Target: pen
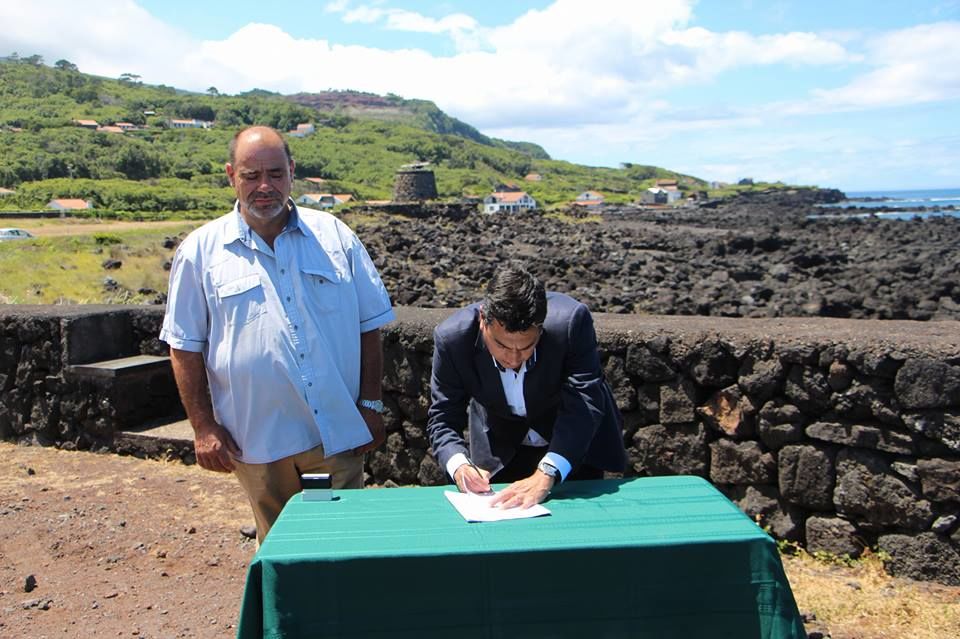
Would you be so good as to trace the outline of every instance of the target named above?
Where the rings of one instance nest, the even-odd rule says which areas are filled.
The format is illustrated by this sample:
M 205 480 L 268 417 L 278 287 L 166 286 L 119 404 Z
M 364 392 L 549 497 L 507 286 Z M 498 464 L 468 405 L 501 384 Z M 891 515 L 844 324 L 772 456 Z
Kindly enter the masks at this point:
M 478 468 L 468 457 L 467 462 L 476 472 L 482 479 L 484 477 L 483 476 L 479 468 Z
M 484 475 L 483 475 L 478 467 L 467 457 L 467 462 L 470 466 L 477 474 L 481 479 L 484 479 Z M 493 494 L 492 490 L 482 493 L 471 493 L 472 494 L 481 494 L 486 495 Z M 466 481 L 464 481 L 464 487 L 467 493 L 471 492 L 466 487 Z

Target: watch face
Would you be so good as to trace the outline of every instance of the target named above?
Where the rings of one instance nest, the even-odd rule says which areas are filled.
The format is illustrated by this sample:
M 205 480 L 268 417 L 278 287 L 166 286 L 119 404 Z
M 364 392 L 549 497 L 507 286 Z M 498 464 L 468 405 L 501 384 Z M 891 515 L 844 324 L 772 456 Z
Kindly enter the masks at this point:
M 559 475 L 559 471 L 557 468 L 546 462 L 542 462 L 538 465 L 538 469 L 542 472 L 556 479 Z

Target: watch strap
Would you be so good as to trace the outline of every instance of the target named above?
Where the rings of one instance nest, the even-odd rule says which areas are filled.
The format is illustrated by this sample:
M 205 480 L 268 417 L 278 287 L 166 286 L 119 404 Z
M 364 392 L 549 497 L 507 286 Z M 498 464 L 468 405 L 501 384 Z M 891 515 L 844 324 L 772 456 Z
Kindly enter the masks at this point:
M 361 407 L 382 414 L 386 411 L 382 400 L 361 399 L 356 403 Z

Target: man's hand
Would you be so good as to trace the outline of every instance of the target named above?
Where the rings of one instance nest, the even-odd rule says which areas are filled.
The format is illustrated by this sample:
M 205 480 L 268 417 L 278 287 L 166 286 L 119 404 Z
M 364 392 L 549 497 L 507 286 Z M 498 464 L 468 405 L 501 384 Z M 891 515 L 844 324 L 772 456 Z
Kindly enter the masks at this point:
M 554 484 L 554 478 L 538 470 L 529 477 L 515 482 L 499 493 L 491 502 L 491 506 L 506 508 L 520 507 L 525 509 L 542 502 L 547 498 Z
M 353 453 L 359 456 L 376 449 L 384 443 L 386 439 L 386 434 L 383 416 L 377 412 L 367 408 L 359 407 L 359 411 L 365 422 L 369 431 L 373 437 L 372 441 L 362 446 L 353 449 Z
M 454 474 L 454 479 L 459 491 L 464 492 L 478 494 L 484 494 L 492 492 L 489 482 L 490 472 L 483 469 L 476 468 L 470 464 L 463 464 L 457 468 Z
M 228 431 L 218 423 L 212 422 L 211 424 L 195 429 L 195 451 L 198 465 L 205 469 L 217 472 L 231 472 L 235 469 L 234 459 L 242 454 L 239 448 Z

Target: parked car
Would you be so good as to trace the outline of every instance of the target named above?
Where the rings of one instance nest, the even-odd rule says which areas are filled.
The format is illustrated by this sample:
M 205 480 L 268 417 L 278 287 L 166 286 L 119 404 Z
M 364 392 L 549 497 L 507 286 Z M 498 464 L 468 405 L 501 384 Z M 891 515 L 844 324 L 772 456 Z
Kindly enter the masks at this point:
M 33 239 L 35 236 L 25 230 L 16 228 L 0 228 L 0 241 L 23 239 Z

